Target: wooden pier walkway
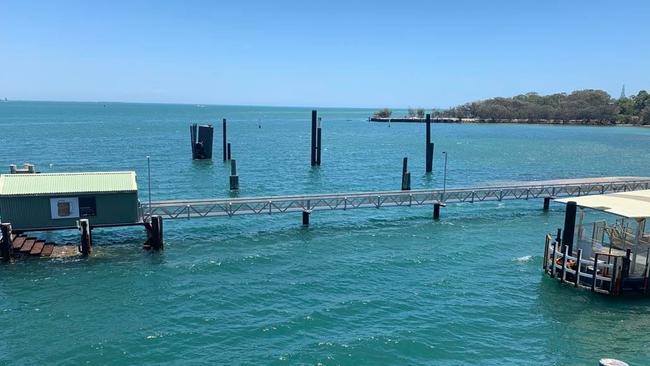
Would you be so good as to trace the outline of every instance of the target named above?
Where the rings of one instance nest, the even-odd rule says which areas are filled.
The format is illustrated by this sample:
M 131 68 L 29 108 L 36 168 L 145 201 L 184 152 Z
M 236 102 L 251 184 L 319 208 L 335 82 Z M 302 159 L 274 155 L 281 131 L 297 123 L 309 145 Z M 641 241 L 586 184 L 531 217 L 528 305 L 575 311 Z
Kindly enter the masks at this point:
M 143 221 L 148 221 L 150 216 L 156 215 L 169 219 L 182 219 L 259 214 L 277 214 L 295 212 L 303 212 L 303 224 L 305 220 L 305 215 L 317 210 L 345 210 L 363 208 L 377 208 L 395 206 L 409 207 L 427 205 L 434 205 L 438 211 L 441 205 L 466 202 L 470 203 L 491 201 L 543 199 L 546 209 L 551 198 L 575 196 L 646 189 L 650 189 L 650 177 L 604 177 L 594 178 L 536 181 L 506 185 L 445 189 L 346 193 L 237 198 L 157 201 L 143 204 Z

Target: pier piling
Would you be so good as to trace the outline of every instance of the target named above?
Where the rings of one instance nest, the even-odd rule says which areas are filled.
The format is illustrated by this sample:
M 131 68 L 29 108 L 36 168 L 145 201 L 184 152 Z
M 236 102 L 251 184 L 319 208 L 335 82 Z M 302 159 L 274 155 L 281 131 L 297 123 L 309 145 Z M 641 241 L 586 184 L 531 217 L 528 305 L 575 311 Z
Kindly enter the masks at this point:
M 222 118 L 222 139 L 223 157 L 223 161 L 227 161 L 227 123 L 226 118 Z
M 311 117 L 311 166 L 316 166 L 317 164 L 317 156 L 316 152 L 317 146 L 317 112 L 316 110 L 312 110 Z
M 440 211 L 441 203 L 437 202 L 439 203 L 434 203 L 433 212 L 433 219 L 435 220 L 439 220 L 440 216 Z
M 309 226 L 310 215 L 310 211 L 304 210 L 306 211 L 302 211 L 302 225 L 305 226 Z
M 321 161 L 322 143 L 322 134 L 321 123 L 321 119 L 322 118 L 318 117 L 317 131 L 317 135 L 316 140 L 317 140 L 316 161 L 316 165 L 319 166 L 321 165 Z
M 192 145 L 192 158 L 197 160 L 204 159 L 212 159 L 213 134 L 213 129 L 212 125 L 203 125 L 193 124 L 190 126 Z
M 577 205 L 575 201 L 569 201 L 566 206 L 565 219 L 562 240 L 562 244 L 567 246 L 569 253 L 572 253 L 574 236 L 575 224 L 577 209 Z
M 3 223 L 1 227 L 2 237 L 2 241 L 0 244 L 0 253 L 4 261 L 10 261 L 13 256 L 12 232 L 11 223 Z
M 232 143 L 227 143 L 227 160 L 231 160 L 232 159 L 231 144 Z
M 410 174 L 408 171 L 408 158 L 404 156 L 403 160 L 402 175 L 402 179 L 401 190 L 409 190 L 411 189 L 411 185 Z
M 431 173 L 433 166 L 433 152 L 434 148 L 431 142 L 431 118 L 430 114 L 426 114 L 425 120 L 426 122 L 426 138 L 425 151 L 426 173 Z
M 230 189 L 231 190 L 238 190 L 239 188 L 239 178 L 237 174 L 236 161 L 236 160 L 232 159 L 234 160 L 230 160 L 231 164 L 231 171 L 229 179 Z
M 550 206 L 551 197 L 544 197 L 543 208 L 544 211 L 548 211 Z
M 80 225 L 81 249 L 81 253 L 83 256 L 87 256 L 91 253 L 92 249 L 92 240 L 91 229 L 90 224 L 88 219 L 82 219 L 78 221 Z
M 150 248 L 154 250 L 158 251 L 163 249 L 163 221 L 162 217 L 154 214 L 151 218 L 151 236 L 149 242 Z

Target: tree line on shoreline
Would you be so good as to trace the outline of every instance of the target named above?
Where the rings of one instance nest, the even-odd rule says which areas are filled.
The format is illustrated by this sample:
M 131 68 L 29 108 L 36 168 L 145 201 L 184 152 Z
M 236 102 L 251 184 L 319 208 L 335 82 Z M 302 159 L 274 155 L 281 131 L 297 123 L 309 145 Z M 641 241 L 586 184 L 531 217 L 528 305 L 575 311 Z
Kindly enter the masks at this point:
M 598 124 L 619 124 L 650 125 L 650 94 L 643 90 L 629 97 L 622 96 L 618 99 L 612 98 L 606 91 L 589 89 L 576 91 L 569 94 L 565 93 L 559 93 L 548 95 L 541 95 L 532 92 L 508 98 L 500 97 L 468 103 L 444 110 L 435 110 L 431 112 L 433 118 L 471 119 L 479 121 L 505 122 L 509 121 L 536 122 L 547 123 L 560 122 L 567 123 L 574 122 Z M 406 118 L 423 118 L 425 113 L 423 108 L 409 108 Z M 385 108 L 374 113 L 373 118 L 389 118 L 393 115 L 391 109 Z

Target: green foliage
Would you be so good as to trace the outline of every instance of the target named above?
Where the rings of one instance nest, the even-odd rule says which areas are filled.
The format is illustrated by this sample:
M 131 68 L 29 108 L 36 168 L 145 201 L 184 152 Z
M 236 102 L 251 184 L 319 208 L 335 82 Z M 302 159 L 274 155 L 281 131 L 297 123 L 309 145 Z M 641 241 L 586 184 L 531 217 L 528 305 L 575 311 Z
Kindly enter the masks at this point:
M 423 108 L 410 108 L 409 106 L 407 113 L 407 117 L 412 118 L 424 118 L 425 113 Z
M 641 123 L 650 124 L 650 95 L 645 91 L 641 91 L 635 96 L 614 100 L 606 91 L 589 89 L 585 90 L 575 91 L 569 94 L 560 93 L 543 96 L 536 93 L 529 93 L 509 98 L 496 98 L 464 104 L 444 111 L 434 111 L 434 116 L 441 117 L 468 118 L 477 118 L 487 120 L 510 120 L 517 119 L 533 121 L 540 120 L 548 120 L 569 121 L 573 120 L 586 121 L 600 121 L 606 123 Z
M 373 117 L 378 118 L 390 118 L 391 114 L 392 116 L 392 112 L 391 110 L 387 108 L 384 108 L 374 112 Z

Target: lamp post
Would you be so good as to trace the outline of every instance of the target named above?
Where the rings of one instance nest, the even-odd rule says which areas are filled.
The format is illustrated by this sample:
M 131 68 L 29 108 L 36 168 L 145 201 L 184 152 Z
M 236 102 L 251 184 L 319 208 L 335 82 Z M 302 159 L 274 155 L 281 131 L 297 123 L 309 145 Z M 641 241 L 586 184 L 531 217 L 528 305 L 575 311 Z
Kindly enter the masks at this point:
M 148 176 L 148 199 L 149 203 L 148 208 L 149 213 L 148 211 L 149 218 L 151 218 L 151 177 L 150 160 L 150 156 L 146 156 L 147 160 Z
M 441 152 L 444 156 L 444 165 L 443 184 L 443 202 L 444 200 L 444 196 L 446 192 L 446 188 L 447 172 L 447 165 L 448 155 L 446 151 Z

